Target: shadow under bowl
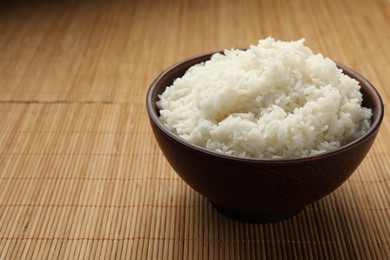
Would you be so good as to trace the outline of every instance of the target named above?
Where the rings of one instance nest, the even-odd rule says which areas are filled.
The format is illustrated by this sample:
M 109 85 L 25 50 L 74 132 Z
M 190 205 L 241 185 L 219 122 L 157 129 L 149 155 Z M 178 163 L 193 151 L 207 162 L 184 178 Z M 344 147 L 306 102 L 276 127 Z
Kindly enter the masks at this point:
M 363 106 L 371 108 L 373 113 L 370 128 L 363 136 L 337 149 L 319 154 L 299 158 L 273 159 L 256 159 L 225 155 L 211 151 L 188 142 L 169 130 L 159 119 L 159 110 L 156 104 L 159 94 L 163 93 L 166 87 L 171 85 L 176 78 L 183 76 L 188 68 L 198 63 L 209 60 L 214 52 L 196 56 L 173 65 L 159 75 L 150 87 L 147 94 L 146 105 L 149 118 L 154 135 L 165 157 L 176 172 L 188 185 L 211 201 L 214 206 L 221 212 L 231 217 L 245 221 L 264 222 L 278 221 L 293 216 L 307 205 L 320 199 L 331 193 L 350 177 L 362 161 L 371 147 L 376 137 L 384 115 L 384 107 L 380 96 L 371 83 L 354 71 L 341 64 L 337 65 L 347 75 L 355 79 L 360 83 L 363 96 Z

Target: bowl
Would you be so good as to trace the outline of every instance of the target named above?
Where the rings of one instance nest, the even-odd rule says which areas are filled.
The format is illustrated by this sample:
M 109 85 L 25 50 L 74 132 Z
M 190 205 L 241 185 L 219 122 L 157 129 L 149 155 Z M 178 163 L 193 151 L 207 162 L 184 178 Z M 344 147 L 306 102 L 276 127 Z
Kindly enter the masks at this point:
M 173 169 L 187 184 L 210 201 L 218 210 L 224 214 L 237 219 L 254 222 L 270 222 L 283 220 L 296 214 L 306 206 L 328 195 L 346 181 L 357 168 L 370 149 L 376 137 L 384 115 L 384 107 L 380 96 L 371 83 L 354 71 L 341 64 L 337 65 L 344 73 L 355 79 L 360 83 L 364 106 L 372 109 L 372 124 L 368 131 L 361 137 L 337 149 L 331 151 L 299 158 L 273 159 L 256 159 L 225 155 L 211 151 L 188 142 L 169 130 L 159 119 L 159 110 L 156 104 L 159 95 L 177 78 L 182 76 L 188 68 L 195 64 L 208 60 L 215 51 L 184 60 L 169 67 L 158 76 L 151 85 L 147 93 L 146 106 L 152 130 L 161 150 Z

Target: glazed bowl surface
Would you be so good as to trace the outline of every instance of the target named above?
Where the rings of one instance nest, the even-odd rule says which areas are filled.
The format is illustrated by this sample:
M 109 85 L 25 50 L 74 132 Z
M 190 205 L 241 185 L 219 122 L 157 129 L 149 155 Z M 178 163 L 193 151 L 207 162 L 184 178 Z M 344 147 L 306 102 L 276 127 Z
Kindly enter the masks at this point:
M 378 133 L 384 114 L 384 108 L 382 100 L 379 94 L 372 84 L 359 74 L 342 64 L 338 64 L 345 74 L 355 79 L 360 83 L 364 106 L 372 109 L 371 127 L 363 136 L 337 149 L 327 152 L 298 158 L 284 159 L 256 159 L 225 155 L 211 151 L 188 142 L 169 130 L 159 119 L 159 110 L 156 103 L 166 87 L 171 85 L 175 79 L 182 76 L 189 67 L 198 63 L 209 60 L 214 52 L 186 59 L 173 65 L 161 73 L 151 85 L 147 93 L 146 106 L 153 133 L 165 157 L 176 172 L 188 185 L 211 201 L 216 208 L 223 213 L 235 218 L 248 221 L 263 222 L 278 221 L 294 215 L 308 205 L 328 195 L 345 182 L 357 168 L 370 149 Z

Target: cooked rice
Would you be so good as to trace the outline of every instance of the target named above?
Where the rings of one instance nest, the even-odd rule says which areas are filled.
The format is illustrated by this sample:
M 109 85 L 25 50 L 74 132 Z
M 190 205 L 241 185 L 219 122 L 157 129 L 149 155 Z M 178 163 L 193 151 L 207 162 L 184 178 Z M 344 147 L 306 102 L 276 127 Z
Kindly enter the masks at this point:
M 193 66 L 180 78 L 176 79 L 159 97 L 157 104 L 160 111 L 160 120 L 172 131 L 189 142 L 217 152 L 232 155 L 256 158 L 280 158 L 299 157 L 331 150 L 339 147 L 364 134 L 370 126 L 371 110 L 362 106 L 362 96 L 358 82 L 344 74 L 333 61 L 320 54 L 314 54 L 311 49 L 305 46 L 303 39 L 293 42 L 276 41 L 272 38 L 267 38 L 246 50 L 225 50 L 223 54 L 219 53 L 213 55 L 210 60 Z

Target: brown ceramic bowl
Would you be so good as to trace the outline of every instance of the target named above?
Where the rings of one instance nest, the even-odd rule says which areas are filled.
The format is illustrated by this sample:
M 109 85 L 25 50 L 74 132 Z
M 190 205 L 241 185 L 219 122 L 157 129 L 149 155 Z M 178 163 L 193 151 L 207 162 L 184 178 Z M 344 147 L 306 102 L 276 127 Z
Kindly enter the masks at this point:
M 290 159 L 271 159 L 267 160 L 244 158 L 220 154 L 192 144 L 179 137 L 160 122 L 159 117 L 159 110 L 156 105 L 159 96 L 176 78 L 181 77 L 190 66 L 210 59 L 212 52 L 185 60 L 170 67 L 160 74 L 150 87 L 147 94 L 146 106 L 152 128 L 157 141 L 164 155 L 178 175 L 191 187 L 210 200 L 218 210 L 232 217 L 244 220 L 260 222 L 278 221 L 296 214 L 307 205 L 324 197 L 340 186 L 355 171 L 370 149 L 378 132 L 384 113 L 384 107 L 380 96 L 373 86 L 359 74 L 341 64 L 337 65 L 347 74 L 361 83 L 363 98 L 363 105 L 372 109 L 373 113 L 371 127 L 365 135 L 335 150 L 315 155 Z

